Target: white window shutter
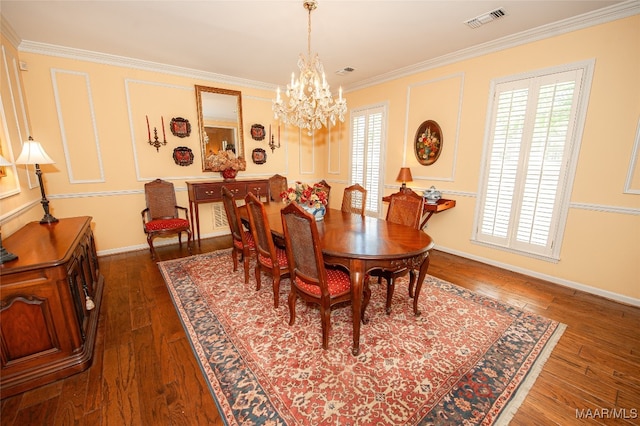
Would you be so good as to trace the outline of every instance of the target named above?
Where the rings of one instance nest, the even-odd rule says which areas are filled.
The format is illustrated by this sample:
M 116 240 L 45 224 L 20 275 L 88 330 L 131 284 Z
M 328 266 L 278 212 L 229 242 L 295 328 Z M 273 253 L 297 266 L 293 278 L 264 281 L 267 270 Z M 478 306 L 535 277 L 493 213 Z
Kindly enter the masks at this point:
M 350 184 L 360 183 L 367 191 L 366 212 L 379 217 L 381 206 L 381 175 L 383 164 L 382 157 L 383 147 L 385 110 L 382 106 L 358 111 L 352 113 L 351 126 L 352 126 L 351 161 L 352 168 Z
M 566 218 L 569 192 L 568 188 L 570 165 L 577 155 L 577 150 L 572 149 L 577 129 L 580 96 L 584 96 L 583 83 L 585 68 L 582 66 L 539 74 L 500 83 L 495 86 L 491 112 L 491 127 L 488 134 L 487 149 L 474 240 L 545 257 L 552 257 L 554 253 L 554 240 L 565 223 L 560 223 L 561 218 Z

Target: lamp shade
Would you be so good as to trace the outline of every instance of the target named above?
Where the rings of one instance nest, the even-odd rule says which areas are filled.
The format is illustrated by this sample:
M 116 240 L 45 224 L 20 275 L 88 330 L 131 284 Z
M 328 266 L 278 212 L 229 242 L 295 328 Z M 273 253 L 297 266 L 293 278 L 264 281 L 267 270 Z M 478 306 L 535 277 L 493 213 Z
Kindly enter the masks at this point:
M 396 181 L 405 182 L 410 182 L 412 181 L 412 177 L 411 173 L 410 168 L 406 167 L 402 167 L 399 172 L 398 177 L 397 175 Z
M 30 137 L 29 140 L 24 142 L 21 153 L 15 161 L 16 164 L 54 164 L 55 162 L 47 155 L 42 146 L 39 142 L 35 141 Z
M 5 158 L 1 155 L 0 156 L 0 167 L 9 166 L 10 166 L 13 164 L 10 162 Z

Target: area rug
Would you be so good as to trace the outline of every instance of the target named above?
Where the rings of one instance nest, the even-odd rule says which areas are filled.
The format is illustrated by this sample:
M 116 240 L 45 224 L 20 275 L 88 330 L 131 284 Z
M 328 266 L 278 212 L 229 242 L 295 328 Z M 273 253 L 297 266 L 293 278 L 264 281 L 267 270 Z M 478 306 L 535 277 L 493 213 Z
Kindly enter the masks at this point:
M 319 309 L 298 300 L 296 322 L 290 327 L 287 300 L 289 280 L 281 282 L 279 309 L 274 308 L 270 278 L 263 278 L 262 289 L 256 292 L 252 266 L 250 283 L 245 285 L 242 267 L 234 273 L 229 249 L 158 263 L 187 335 L 224 421 L 231 425 L 483 425 L 506 424 L 516 411 L 563 331 L 564 325 L 483 296 L 431 276 L 426 277 L 420 297 L 421 317 L 414 317 L 405 279 L 397 280 L 391 315 L 385 315 L 386 288 L 372 281 L 372 296 L 367 312 L 369 323 L 361 327 L 360 355 L 351 356 L 352 328 L 350 306 L 334 309 L 328 350 L 322 350 Z

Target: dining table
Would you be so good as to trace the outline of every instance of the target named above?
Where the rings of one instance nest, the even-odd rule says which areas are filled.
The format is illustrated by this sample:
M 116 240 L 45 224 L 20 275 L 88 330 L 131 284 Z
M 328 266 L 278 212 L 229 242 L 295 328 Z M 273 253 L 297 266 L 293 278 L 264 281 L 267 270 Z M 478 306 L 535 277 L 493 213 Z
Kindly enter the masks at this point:
M 421 289 L 429 264 L 429 252 L 434 246 L 434 241 L 430 236 L 421 230 L 373 217 L 344 212 L 338 209 L 327 208 L 324 218 L 316 222 L 325 263 L 329 265 L 341 265 L 348 269 L 351 281 L 351 299 L 353 330 L 353 340 L 352 355 L 358 355 L 360 351 L 360 324 L 369 322 L 365 316 L 366 306 L 363 306 L 363 295 L 368 282 L 367 274 L 373 270 L 399 271 L 405 269 L 419 270 L 413 297 L 413 310 L 416 317 L 421 314 L 418 305 L 418 301 Z M 264 204 L 272 234 L 276 240 L 285 241 L 281 217 L 281 209 L 287 205 L 282 202 L 265 202 Z M 243 206 L 239 209 L 242 220 L 248 220 L 247 210 Z

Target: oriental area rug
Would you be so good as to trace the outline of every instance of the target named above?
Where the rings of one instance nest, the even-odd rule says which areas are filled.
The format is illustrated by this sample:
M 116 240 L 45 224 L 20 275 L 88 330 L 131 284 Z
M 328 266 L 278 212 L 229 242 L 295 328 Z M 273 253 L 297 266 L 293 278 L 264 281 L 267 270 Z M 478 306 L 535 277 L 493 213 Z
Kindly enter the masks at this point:
M 406 279 L 397 279 L 391 314 L 385 315 L 386 287 L 375 280 L 371 282 L 372 296 L 367 311 L 369 323 L 361 326 L 360 355 L 352 356 L 352 327 L 350 305 L 332 310 L 329 349 L 323 350 L 321 344 L 321 322 L 318 308 L 298 299 L 295 324 L 290 326 L 287 300 L 289 279 L 281 281 L 279 308 L 274 308 L 270 276 L 262 279 L 262 290 L 256 291 L 252 264 L 250 284 L 245 284 L 242 266 L 234 274 L 230 249 L 157 263 L 223 420 L 230 425 L 484 425 L 506 424 L 516 412 L 564 329 L 564 325 L 475 293 L 428 275 L 425 280 L 420 297 L 421 316 L 414 317 Z

